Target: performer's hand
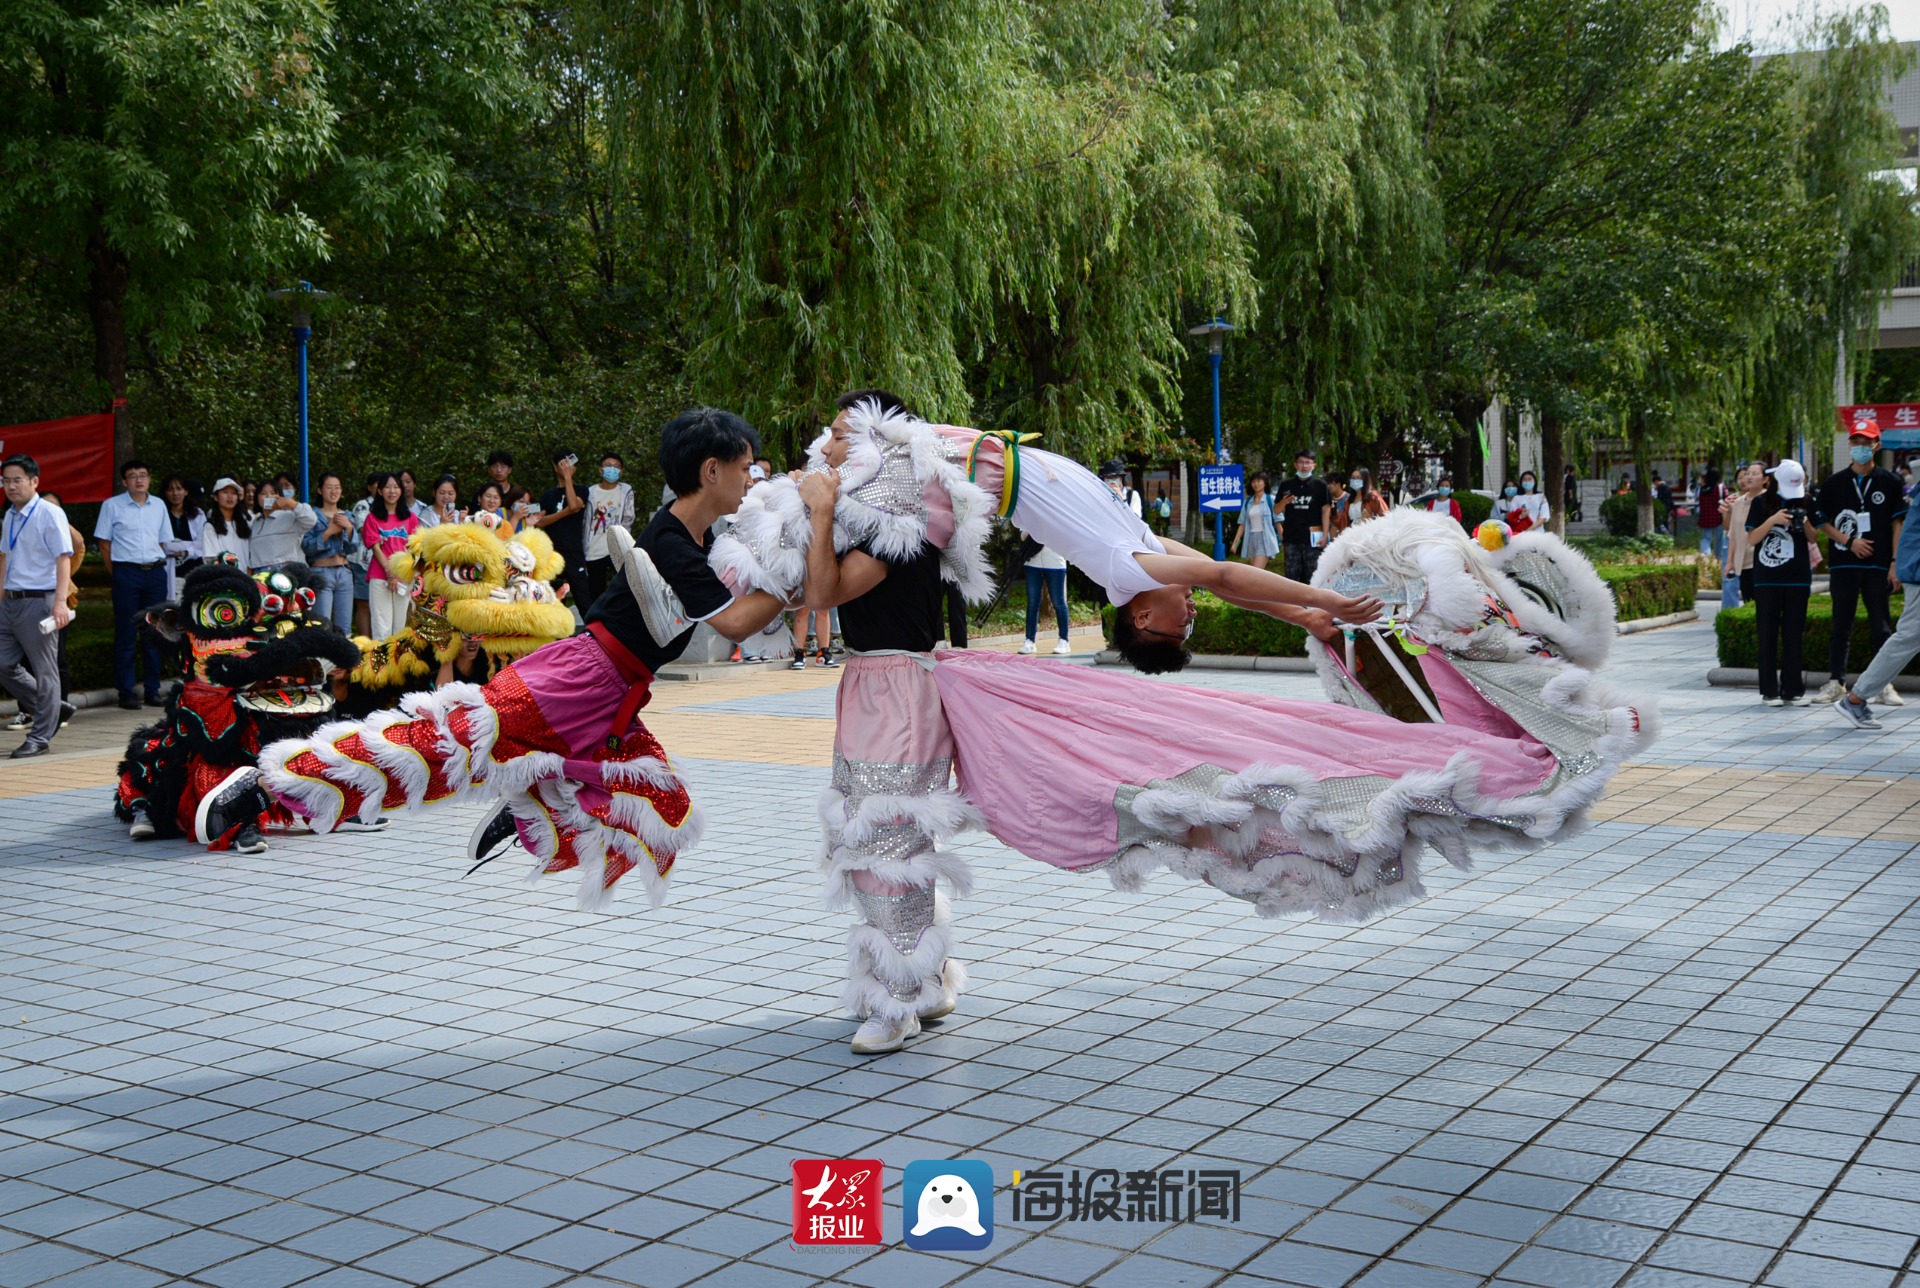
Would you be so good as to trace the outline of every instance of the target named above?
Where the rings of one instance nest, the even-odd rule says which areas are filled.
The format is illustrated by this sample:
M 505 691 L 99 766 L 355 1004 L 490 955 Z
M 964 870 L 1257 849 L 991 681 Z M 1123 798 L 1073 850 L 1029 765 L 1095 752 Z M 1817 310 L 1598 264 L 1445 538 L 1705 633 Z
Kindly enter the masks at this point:
M 811 511 L 832 510 L 837 500 L 839 477 L 837 473 L 828 471 L 819 471 L 806 473 L 800 481 L 798 489 L 800 497 Z
M 1339 634 L 1332 614 L 1323 609 L 1315 608 L 1301 608 L 1294 615 L 1294 621 L 1323 643 L 1331 644 Z
M 1339 620 L 1350 624 L 1359 625 L 1374 621 L 1382 615 L 1383 606 L 1379 600 L 1371 596 L 1353 597 L 1339 595 L 1329 591 L 1324 591 L 1317 605 Z

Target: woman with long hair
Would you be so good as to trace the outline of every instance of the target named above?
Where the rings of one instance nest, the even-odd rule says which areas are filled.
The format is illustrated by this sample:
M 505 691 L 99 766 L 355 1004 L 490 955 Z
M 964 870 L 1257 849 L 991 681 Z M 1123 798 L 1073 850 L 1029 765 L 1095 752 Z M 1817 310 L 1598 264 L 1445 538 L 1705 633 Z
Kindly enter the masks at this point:
M 460 509 L 458 503 L 458 481 L 454 475 L 447 473 L 439 476 L 434 480 L 431 490 L 431 502 L 425 513 L 415 512 L 425 526 L 432 526 L 462 522 L 467 517 L 465 511 Z
M 405 625 L 409 598 L 408 584 L 394 577 L 389 564 L 390 557 L 401 552 L 420 525 L 404 498 L 404 490 L 396 474 L 388 472 L 380 476 L 360 537 L 373 557 L 368 570 L 369 604 L 372 637 L 377 640 L 389 638 Z
M 231 556 L 241 571 L 250 571 L 252 566 L 250 546 L 252 531 L 252 517 L 245 502 L 241 485 L 232 477 L 222 477 L 215 482 L 211 494 L 211 501 L 201 533 L 201 552 L 203 559 L 211 560 L 223 556 Z
M 182 475 L 170 474 L 164 480 L 159 492 L 167 506 L 172 538 L 165 550 L 168 560 L 169 600 L 177 598 L 177 585 L 186 573 L 200 564 L 201 535 L 205 520 L 193 488 Z
M 1364 467 L 1357 467 L 1350 471 L 1345 501 L 1333 509 L 1332 524 L 1335 535 L 1340 534 L 1356 523 L 1387 514 L 1391 505 L 1376 488 L 1370 471 Z
M 1234 539 L 1234 553 L 1243 556 L 1252 567 L 1264 569 L 1272 557 L 1280 552 L 1272 498 L 1267 489 L 1269 478 L 1265 471 L 1256 471 L 1248 481 L 1249 491 L 1242 509 L 1241 523 Z
M 318 580 L 315 614 L 330 621 L 344 633 L 351 635 L 353 623 L 354 590 L 349 557 L 360 547 L 352 513 L 340 505 L 344 488 L 343 479 L 336 473 L 329 471 L 319 474 L 317 486 L 320 503 L 314 508 L 318 522 L 302 537 L 302 549 Z

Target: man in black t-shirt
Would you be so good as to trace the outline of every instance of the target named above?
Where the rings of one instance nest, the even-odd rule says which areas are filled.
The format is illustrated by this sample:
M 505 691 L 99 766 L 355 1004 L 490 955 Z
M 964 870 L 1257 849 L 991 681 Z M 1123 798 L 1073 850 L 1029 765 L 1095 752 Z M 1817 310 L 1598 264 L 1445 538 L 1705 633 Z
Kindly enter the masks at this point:
M 853 544 L 844 556 L 835 556 L 833 529 L 843 466 L 856 430 L 847 411 L 868 402 L 879 416 L 905 411 L 899 399 L 883 391 L 861 390 L 844 396 L 821 453 L 835 472 L 811 472 L 799 486 L 812 525 L 805 584 L 806 606 L 813 611 L 837 608 L 849 655 L 838 693 L 833 792 L 822 812 L 825 823 L 829 906 L 857 906 L 862 921 L 849 930 L 849 982 L 842 1001 L 863 1020 L 851 1043 L 857 1055 L 896 1051 L 928 1021 L 951 1013 L 966 975 L 951 957 L 950 916 L 935 887 L 940 876 L 963 891 L 971 886 L 965 862 L 936 843 L 973 824 L 972 810 L 952 787 L 953 739 L 930 667 L 931 652 L 941 637 L 945 586 L 940 552 L 928 541 L 924 523 L 909 548 L 898 527 L 860 526 L 866 516 L 859 505 L 845 507 Z M 875 454 L 904 480 L 912 478 L 911 450 L 871 435 Z M 932 436 L 932 427 L 897 422 L 894 432 Z
M 1315 458 L 1312 452 L 1303 450 L 1295 457 L 1295 475 L 1278 486 L 1276 495 L 1281 504 L 1281 540 L 1286 578 L 1303 583 L 1311 581 L 1326 541 L 1330 522 L 1331 494 L 1324 480 L 1315 474 Z
M 1851 464 L 1823 481 L 1814 500 L 1814 519 L 1831 543 L 1829 577 L 1832 611 L 1828 657 L 1830 678 L 1818 697 L 1825 704 L 1844 696 L 1850 640 L 1857 602 L 1865 600 L 1872 650 L 1876 654 L 1893 632 L 1889 601 L 1894 585 L 1893 558 L 1906 510 L 1904 491 L 1897 475 L 1873 462 L 1880 438 L 1877 426 L 1859 425 L 1849 436 Z M 1903 706 L 1903 698 L 1888 685 L 1884 693 L 1864 695 L 1871 701 Z
M 558 485 L 545 491 L 539 499 L 540 514 L 531 521 L 546 532 L 555 549 L 566 562 L 566 567 L 556 580 L 556 589 L 562 582 L 570 586 L 577 605 L 582 602 L 588 586 L 585 564 L 584 521 L 585 500 L 575 486 L 575 476 L 578 460 L 577 453 L 564 447 L 555 451 L 552 464 Z
M 739 509 L 758 436 L 733 413 L 701 408 L 676 418 L 661 430 L 661 465 L 677 498 L 650 523 L 641 558 L 629 546 L 623 575 L 593 606 L 587 632 L 553 643 L 505 667 L 483 687 L 457 683 L 409 700 L 406 719 L 335 723 L 320 737 L 275 743 L 260 754 L 259 780 L 284 804 L 324 833 L 344 818 L 370 819 L 382 811 L 453 799 L 507 800 L 472 834 L 470 856 L 482 862 L 504 850 L 516 834 L 547 873 L 580 869 L 582 906 L 600 906 L 620 876 L 635 869 L 657 903 L 678 850 L 698 837 L 700 818 L 658 742 L 637 718 L 659 667 L 679 656 L 698 620 L 737 641 L 761 630 L 783 606 L 764 591 L 733 597 L 705 561 L 707 534 L 716 518 Z M 653 601 L 671 602 L 675 629 L 655 634 L 646 624 Z M 221 789 L 260 790 L 252 779 Z M 650 605 L 635 599 L 636 577 Z

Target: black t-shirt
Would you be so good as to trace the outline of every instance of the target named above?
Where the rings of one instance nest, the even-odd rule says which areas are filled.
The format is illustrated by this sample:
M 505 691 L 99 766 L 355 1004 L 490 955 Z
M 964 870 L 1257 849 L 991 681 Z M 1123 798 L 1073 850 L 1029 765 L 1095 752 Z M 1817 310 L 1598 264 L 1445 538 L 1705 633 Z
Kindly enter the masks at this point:
M 1899 477 L 1884 468 L 1876 468 L 1867 475 L 1856 474 L 1851 468 L 1836 473 L 1823 482 L 1812 506 L 1816 525 L 1831 524 L 1848 538 L 1848 542 L 1832 542 L 1830 552 L 1832 569 L 1864 568 L 1884 571 L 1890 567 L 1894 552 L 1894 523 L 1904 517 L 1907 503 Z M 1873 545 L 1872 553 L 1862 560 L 1847 547 L 1854 536 L 1863 536 Z
M 903 560 L 893 560 L 865 551 L 887 564 L 887 575 L 872 591 L 838 606 L 842 636 L 849 649 L 860 651 L 895 649 L 930 652 L 943 636 L 945 595 L 939 553 L 930 543 L 923 542 L 918 554 Z
M 1753 582 L 1756 587 L 1811 587 L 1811 573 L 1809 549 L 1803 524 L 1790 521 L 1772 529 L 1756 542 L 1754 549 Z M 1747 513 L 1746 528 L 1750 534 L 1760 524 L 1783 508 L 1795 508 L 1803 515 L 1809 513 L 1811 508 L 1807 499 L 1785 502 L 1775 495 L 1764 493 L 1754 499 Z
M 678 596 L 688 616 L 695 622 L 705 620 L 730 605 L 733 596 L 707 563 L 710 540 L 705 533 L 698 539 L 664 505 L 653 517 L 637 541 Z M 619 641 L 654 671 L 680 657 L 692 633 L 692 626 L 664 645 L 654 642 L 623 575 L 614 579 L 588 612 L 588 622 L 601 622 Z
M 585 511 L 584 507 L 572 515 L 546 525 L 542 529 L 549 537 L 557 551 L 572 564 L 584 561 L 584 519 Z M 566 495 L 563 488 L 556 486 L 545 491 L 540 498 L 540 510 L 543 515 L 557 514 L 566 507 Z M 580 491 L 576 488 L 576 497 L 581 497 Z
M 1323 524 L 1323 508 L 1331 505 L 1331 494 L 1324 480 L 1317 476 L 1301 479 L 1296 475 L 1283 481 L 1275 491 L 1282 502 L 1282 544 L 1303 546 L 1310 545 L 1310 530 Z

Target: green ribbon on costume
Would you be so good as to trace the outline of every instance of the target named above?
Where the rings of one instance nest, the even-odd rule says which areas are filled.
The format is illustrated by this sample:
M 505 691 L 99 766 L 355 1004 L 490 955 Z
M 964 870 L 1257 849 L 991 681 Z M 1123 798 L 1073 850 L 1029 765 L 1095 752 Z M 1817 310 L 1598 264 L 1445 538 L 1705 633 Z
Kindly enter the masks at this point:
M 1000 499 L 995 512 L 998 517 L 1007 517 L 1017 504 L 1021 473 L 1019 446 L 1036 440 L 1041 436 L 1037 433 L 1019 433 L 1008 430 L 981 431 L 968 455 L 968 480 L 976 483 L 980 448 L 989 438 L 1002 443 L 1003 476 Z

